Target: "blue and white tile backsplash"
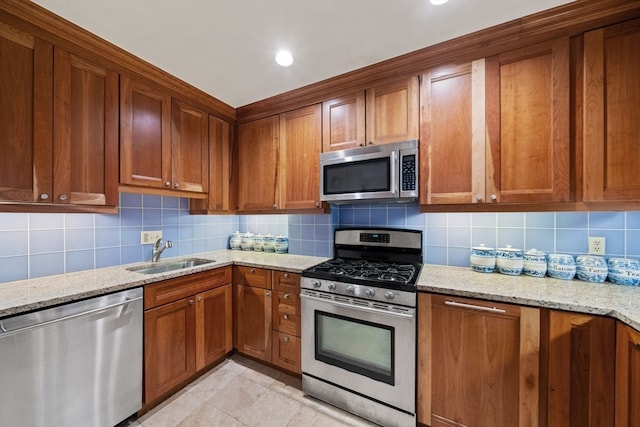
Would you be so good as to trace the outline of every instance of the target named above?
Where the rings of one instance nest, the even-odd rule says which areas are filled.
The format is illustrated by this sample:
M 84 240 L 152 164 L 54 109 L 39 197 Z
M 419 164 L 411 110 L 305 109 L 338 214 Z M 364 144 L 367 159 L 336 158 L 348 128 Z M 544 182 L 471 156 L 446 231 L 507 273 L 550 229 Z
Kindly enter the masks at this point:
M 120 193 L 120 211 L 116 214 L 48 214 L 0 213 L 0 282 L 4 282 L 151 260 L 151 246 L 140 244 L 140 232 L 146 230 L 162 230 L 164 239 L 173 241 L 174 246 L 165 252 L 164 257 L 180 256 L 227 248 L 230 234 L 235 230 L 289 235 L 289 253 L 328 257 L 332 255 L 333 231 L 336 227 L 364 226 L 397 227 L 422 230 L 424 238 L 424 261 L 428 263 L 461 266 L 469 266 L 469 249 L 482 243 L 488 246 L 502 247 L 508 244 L 526 250 L 535 248 L 548 253 L 557 252 L 577 255 L 587 252 L 588 236 L 606 236 L 606 256 L 640 258 L 640 212 L 462 213 L 420 213 L 416 204 L 374 204 L 333 206 L 331 214 L 307 215 L 189 215 L 188 199 L 172 197 Z

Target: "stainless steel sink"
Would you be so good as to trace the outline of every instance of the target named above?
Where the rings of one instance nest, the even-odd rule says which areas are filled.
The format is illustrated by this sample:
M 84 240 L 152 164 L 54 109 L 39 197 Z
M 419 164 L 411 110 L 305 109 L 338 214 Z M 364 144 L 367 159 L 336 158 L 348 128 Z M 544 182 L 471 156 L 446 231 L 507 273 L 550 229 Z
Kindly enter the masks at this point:
M 143 274 L 154 274 L 189 268 L 207 264 L 215 262 L 215 260 L 196 258 L 188 258 L 179 260 L 162 262 L 127 268 L 127 270 Z

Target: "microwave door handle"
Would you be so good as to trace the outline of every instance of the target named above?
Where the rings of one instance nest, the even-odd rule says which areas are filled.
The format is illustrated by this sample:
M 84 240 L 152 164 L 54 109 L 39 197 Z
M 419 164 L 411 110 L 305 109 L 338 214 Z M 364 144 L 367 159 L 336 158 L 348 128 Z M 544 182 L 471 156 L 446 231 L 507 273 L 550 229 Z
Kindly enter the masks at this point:
M 391 161 L 390 170 L 391 186 L 390 191 L 397 197 L 399 196 L 398 183 L 399 178 L 398 163 L 399 163 L 398 158 L 398 151 L 391 151 Z

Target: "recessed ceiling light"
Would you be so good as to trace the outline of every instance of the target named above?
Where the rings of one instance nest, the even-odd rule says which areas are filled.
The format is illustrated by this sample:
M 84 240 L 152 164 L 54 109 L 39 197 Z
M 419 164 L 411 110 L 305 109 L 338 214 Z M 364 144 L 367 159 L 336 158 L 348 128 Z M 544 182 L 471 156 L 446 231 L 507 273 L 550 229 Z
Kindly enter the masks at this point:
M 289 51 L 285 50 L 281 50 L 276 54 L 275 59 L 278 64 L 284 67 L 289 66 L 293 63 L 293 57 L 291 53 Z
M 447 2 L 449 0 L 430 0 L 430 3 L 434 5 L 441 5 Z

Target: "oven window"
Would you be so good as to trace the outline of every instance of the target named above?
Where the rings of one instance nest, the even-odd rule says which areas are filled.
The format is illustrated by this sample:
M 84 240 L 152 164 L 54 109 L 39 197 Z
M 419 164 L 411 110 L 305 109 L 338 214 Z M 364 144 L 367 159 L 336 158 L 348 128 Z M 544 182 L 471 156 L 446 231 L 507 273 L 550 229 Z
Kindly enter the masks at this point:
M 391 191 L 390 174 L 390 158 L 387 157 L 354 162 L 350 162 L 324 166 L 324 179 L 323 186 L 325 195 L 335 195 L 353 193 L 386 192 Z
M 316 310 L 315 315 L 315 359 L 319 360 L 394 386 L 394 328 L 392 327 Z

